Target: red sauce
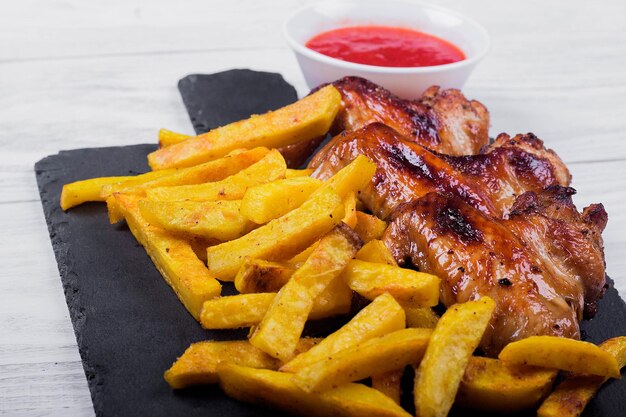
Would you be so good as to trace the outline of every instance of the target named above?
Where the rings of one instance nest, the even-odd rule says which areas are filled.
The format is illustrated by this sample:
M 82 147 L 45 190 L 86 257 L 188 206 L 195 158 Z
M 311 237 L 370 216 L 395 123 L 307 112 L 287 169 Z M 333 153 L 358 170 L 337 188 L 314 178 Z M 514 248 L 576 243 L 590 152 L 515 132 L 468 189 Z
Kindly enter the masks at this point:
M 464 53 L 454 44 L 429 34 L 405 28 L 381 26 L 355 26 L 332 30 L 318 34 L 306 43 L 307 47 L 322 54 L 345 61 L 362 64 L 387 67 L 418 67 L 442 65 L 460 61 L 466 58 Z

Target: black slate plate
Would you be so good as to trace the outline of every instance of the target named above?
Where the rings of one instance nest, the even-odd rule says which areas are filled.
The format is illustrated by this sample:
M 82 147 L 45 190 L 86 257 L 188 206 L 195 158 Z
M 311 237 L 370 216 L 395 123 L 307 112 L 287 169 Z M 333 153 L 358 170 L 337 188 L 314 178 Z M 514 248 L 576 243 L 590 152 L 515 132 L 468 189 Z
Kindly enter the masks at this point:
M 245 337 L 245 331 L 204 331 L 187 312 L 154 267 L 142 247 L 138 244 L 125 226 L 112 226 L 108 223 L 105 205 L 95 203 L 85 204 L 64 213 L 58 205 L 62 185 L 77 180 L 100 176 L 136 174 L 147 171 L 146 154 L 155 149 L 154 145 L 131 146 L 65 151 L 39 161 L 35 167 L 43 208 L 95 410 L 97 416 L 275 416 L 279 413 L 236 402 L 227 398 L 215 387 L 203 387 L 177 392 L 170 390 L 161 375 L 191 342 L 207 339 L 237 339 Z M 196 127 L 200 131 L 286 104 L 296 99 L 295 92 L 279 75 L 238 70 L 209 76 L 192 76 L 181 80 L 179 86 Z M 626 306 L 612 286 L 600 303 L 598 317 L 582 325 L 588 340 L 598 342 L 610 337 L 626 334 Z M 626 407 L 626 379 L 608 383 L 585 412 L 584 416 L 622 416 Z M 194 84 L 194 91 L 210 91 L 214 87 L 226 96 L 232 90 L 227 102 L 218 94 L 197 95 L 187 87 Z M 259 103 L 235 114 L 232 109 L 238 108 L 237 100 L 242 106 Z M 274 83 L 269 91 L 258 88 L 265 82 Z

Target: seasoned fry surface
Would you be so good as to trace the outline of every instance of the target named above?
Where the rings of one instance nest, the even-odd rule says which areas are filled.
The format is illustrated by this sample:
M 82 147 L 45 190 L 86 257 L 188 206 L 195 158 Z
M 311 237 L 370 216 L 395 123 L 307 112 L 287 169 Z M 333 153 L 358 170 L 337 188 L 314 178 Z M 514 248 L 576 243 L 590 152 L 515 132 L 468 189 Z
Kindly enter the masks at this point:
M 155 151 L 148 156 L 149 165 L 155 170 L 177 167 L 187 167 L 199 164 L 220 157 L 237 148 L 252 148 L 258 146 L 276 148 L 314 139 L 325 134 L 328 130 L 339 108 L 340 102 L 340 94 L 332 87 L 328 87 L 293 104 L 273 112 L 257 116 L 219 128 L 211 130 L 207 133 Z
M 207 253 L 208 266 L 220 279 L 232 281 L 246 257 L 261 258 L 272 260 L 288 257 L 305 248 L 340 222 L 344 214 L 344 209 L 340 196 L 330 189 L 310 198 L 297 209 L 254 230 L 241 238 L 208 248 Z
M 472 354 L 478 345 L 488 324 L 495 306 L 494 301 L 486 296 L 479 300 L 456 305 L 447 310 L 438 322 L 433 332 L 422 361 L 416 371 L 414 394 L 416 412 L 419 417 L 445 417 L 451 408 L 466 367 Z

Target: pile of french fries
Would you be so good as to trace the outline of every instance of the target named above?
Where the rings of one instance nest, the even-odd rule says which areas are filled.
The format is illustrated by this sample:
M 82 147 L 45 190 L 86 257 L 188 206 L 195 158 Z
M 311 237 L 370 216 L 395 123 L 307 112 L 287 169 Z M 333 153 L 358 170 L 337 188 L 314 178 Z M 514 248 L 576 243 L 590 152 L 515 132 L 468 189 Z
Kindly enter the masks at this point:
M 414 367 L 413 395 L 417 417 L 446 416 L 454 405 L 497 412 L 512 412 L 539 406 L 538 416 L 578 416 L 607 378 L 618 378 L 626 360 L 626 337 L 613 338 L 600 345 L 555 337 L 537 336 L 508 344 L 497 359 L 474 356 L 496 304 L 488 297 L 450 307 L 440 318 L 431 309 L 439 303 L 439 279 L 435 276 L 399 267 L 381 240 L 387 223 L 363 211 L 358 195 L 375 174 L 376 164 L 361 155 L 325 182 L 311 177 L 311 171 L 289 169 L 277 148 L 311 140 L 327 133 L 341 105 L 341 95 L 330 85 L 289 106 L 192 137 L 164 130 L 159 133 L 160 149 L 147 156 L 153 171 L 138 176 L 97 178 L 64 185 L 60 203 L 64 210 L 88 201 L 106 201 L 111 223 L 124 220 L 191 315 L 206 329 L 250 328 L 248 340 L 199 342 L 191 345 L 165 373 L 165 379 L 175 390 L 198 384 L 220 384 L 225 393 L 237 400 L 267 405 L 298 414 L 322 416 L 409 416 L 400 405 L 402 376 L 406 367 Z M 302 337 L 306 321 L 350 314 L 355 293 L 370 302 L 336 331 L 323 338 Z M 221 296 L 222 282 L 234 282 L 238 295 Z M 559 371 L 568 372 L 561 383 L 552 389 Z

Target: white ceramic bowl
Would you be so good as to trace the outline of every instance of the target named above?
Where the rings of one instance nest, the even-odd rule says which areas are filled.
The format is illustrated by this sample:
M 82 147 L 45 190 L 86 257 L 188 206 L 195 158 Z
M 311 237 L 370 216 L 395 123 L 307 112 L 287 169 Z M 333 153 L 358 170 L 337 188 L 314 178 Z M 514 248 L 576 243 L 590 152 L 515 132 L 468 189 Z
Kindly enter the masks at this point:
M 294 51 L 306 81 L 310 88 L 350 75 L 360 76 L 383 86 L 399 96 L 406 98 L 416 98 L 427 88 L 432 85 L 438 85 L 445 88 L 461 88 L 479 61 L 485 56 L 489 49 L 490 41 L 487 31 L 475 21 L 453 11 L 423 3 L 398 0 L 354 0 L 352 1 L 327 1 L 310 5 L 300 9 L 291 15 L 283 24 L 283 32 L 289 44 Z M 337 28 L 357 25 L 378 25 L 407 27 L 430 34 L 451 42 L 461 49 L 467 55 L 465 60 L 445 65 L 422 67 L 383 67 L 352 63 L 329 57 L 305 47 L 306 42 L 319 33 Z

